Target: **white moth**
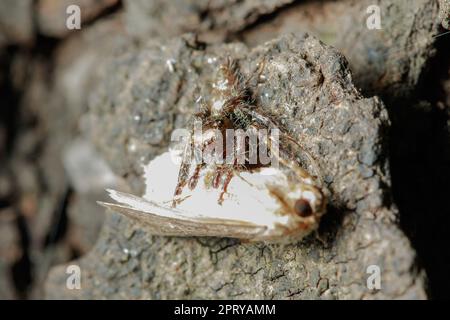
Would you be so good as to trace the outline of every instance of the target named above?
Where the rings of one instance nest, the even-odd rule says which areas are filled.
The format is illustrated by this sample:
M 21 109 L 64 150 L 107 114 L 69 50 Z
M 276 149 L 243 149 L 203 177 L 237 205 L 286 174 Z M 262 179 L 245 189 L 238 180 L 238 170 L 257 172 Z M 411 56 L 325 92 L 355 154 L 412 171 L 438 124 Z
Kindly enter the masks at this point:
M 254 241 L 292 241 L 299 240 L 317 228 L 321 217 L 325 209 L 325 200 L 319 189 L 312 184 L 311 179 L 303 179 L 296 173 L 297 168 L 291 168 L 283 165 L 278 168 L 269 167 L 240 172 L 231 180 L 220 204 L 218 202 L 221 193 L 220 189 L 211 187 L 211 178 L 216 169 L 213 164 L 201 171 L 198 184 L 194 189 L 182 191 L 174 208 L 174 190 L 177 186 L 180 161 L 173 161 L 173 154 L 169 151 L 152 160 L 148 165 L 143 166 L 146 186 L 145 194 L 141 197 L 108 189 L 109 194 L 117 203 L 98 202 L 104 206 L 147 225 L 152 234 L 170 236 L 205 236 L 239 238 Z

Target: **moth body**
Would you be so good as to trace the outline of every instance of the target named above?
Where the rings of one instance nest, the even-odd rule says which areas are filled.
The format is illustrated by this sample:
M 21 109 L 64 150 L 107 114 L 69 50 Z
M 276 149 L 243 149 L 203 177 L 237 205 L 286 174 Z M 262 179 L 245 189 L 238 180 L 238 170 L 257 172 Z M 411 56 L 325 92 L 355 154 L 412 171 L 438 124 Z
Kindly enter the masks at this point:
M 108 189 L 110 195 L 118 204 L 106 203 L 101 204 L 149 226 L 153 234 L 173 236 L 214 236 L 238 238 L 256 241 L 266 240 L 273 241 L 290 241 L 299 240 L 317 228 L 321 216 L 325 208 L 324 198 L 320 190 L 313 185 L 301 182 L 290 169 L 285 167 L 275 168 L 268 167 L 239 173 L 230 182 L 221 205 L 217 200 L 222 190 L 213 186 L 210 176 L 214 174 L 216 168 L 212 165 L 201 171 L 197 187 L 191 189 L 185 188 L 178 198 L 177 204 L 173 207 L 173 191 L 176 186 L 180 165 L 173 162 L 173 156 L 169 151 L 157 157 L 144 167 L 144 178 L 147 186 L 142 198 Z M 306 203 L 307 208 L 305 217 L 298 206 L 299 202 Z

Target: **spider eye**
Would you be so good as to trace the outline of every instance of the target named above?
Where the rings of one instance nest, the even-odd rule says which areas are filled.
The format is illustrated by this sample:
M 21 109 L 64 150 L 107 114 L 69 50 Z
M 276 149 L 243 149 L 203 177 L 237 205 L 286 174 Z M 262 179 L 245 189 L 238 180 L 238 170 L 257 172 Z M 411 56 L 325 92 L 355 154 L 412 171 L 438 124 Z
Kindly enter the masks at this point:
M 294 209 L 296 214 L 302 217 L 307 217 L 313 214 L 313 211 L 309 201 L 308 201 L 304 199 L 299 199 L 295 202 L 294 207 Z

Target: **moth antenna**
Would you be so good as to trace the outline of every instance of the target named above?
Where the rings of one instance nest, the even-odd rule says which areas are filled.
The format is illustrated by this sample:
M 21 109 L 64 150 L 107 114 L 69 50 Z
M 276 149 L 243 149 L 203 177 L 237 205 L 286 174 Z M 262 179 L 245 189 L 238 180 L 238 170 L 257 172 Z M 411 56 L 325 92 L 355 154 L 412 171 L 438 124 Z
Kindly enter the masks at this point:
M 304 155 L 305 154 L 308 159 L 308 162 L 312 165 L 314 170 L 316 174 L 317 179 L 321 182 L 323 181 L 323 176 L 315 159 L 308 150 L 297 141 L 281 130 L 279 130 L 281 135 L 292 143 L 298 146 L 299 150 L 300 148 Z M 260 125 L 264 125 L 266 127 L 270 130 L 275 129 L 280 129 L 275 123 L 268 115 L 264 115 L 259 112 L 254 112 L 256 111 L 247 109 L 242 109 L 242 111 L 252 116 L 253 119 L 257 121 Z M 302 176 L 306 175 L 309 177 L 313 177 L 302 168 L 303 171 Z M 281 147 L 281 144 L 279 147 L 281 151 Z M 277 160 L 281 160 L 281 158 Z
M 314 180 L 312 175 L 293 160 L 291 159 L 288 160 L 276 153 L 271 152 L 271 155 L 276 157 L 278 161 L 284 165 L 289 167 L 296 172 L 296 174 L 304 180 L 305 180 L 309 179 Z M 269 136 L 270 137 L 268 141 L 269 141 L 268 146 L 269 150 L 272 150 L 272 138 Z M 296 143 L 302 150 L 303 152 L 303 148 L 297 143 Z
M 313 167 L 316 174 L 317 180 L 318 178 L 320 182 L 323 182 L 323 176 L 321 171 L 318 165 L 317 166 L 317 161 L 307 149 L 302 146 L 299 142 L 295 140 L 291 137 L 290 136 L 283 133 L 282 134 L 286 136 L 285 137 L 293 143 L 297 145 L 302 151 L 306 156 L 308 159 L 308 160 Z

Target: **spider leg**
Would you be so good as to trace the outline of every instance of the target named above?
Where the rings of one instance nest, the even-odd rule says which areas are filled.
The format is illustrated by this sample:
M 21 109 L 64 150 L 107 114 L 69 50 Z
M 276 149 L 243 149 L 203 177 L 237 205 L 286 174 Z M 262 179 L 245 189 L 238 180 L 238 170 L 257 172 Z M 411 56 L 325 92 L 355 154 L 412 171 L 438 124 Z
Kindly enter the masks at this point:
M 312 184 L 314 179 L 312 175 L 306 170 L 301 167 L 295 159 L 295 155 L 288 151 L 286 153 L 286 146 L 283 141 L 281 144 L 279 141 L 274 141 L 274 138 L 269 134 L 268 144 L 268 148 L 271 152 L 271 156 L 276 157 L 277 161 L 282 164 L 294 170 L 298 177 L 300 177 L 304 182 L 311 181 L 306 184 Z M 278 146 L 278 152 L 272 152 L 272 147 L 275 142 Z M 297 143 L 296 146 L 301 147 Z
M 259 127 L 263 126 L 270 130 L 278 129 L 280 134 L 280 140 L 278 144 L 279 151 L 281 154 L 281 158 L 285 159 L 289 159 L 291 163 L 297 162 L 295 158 L 296 153 L 291 151 L 293 150 L 300 149 L 303 155 L 305 155 L 309 162 L 313 167 L 317 177 L 322 180 L 322 176 L 316 161 L 309 151 L 308 151 L 297 141 L 291 137 L 278 127 L 274 121 L 267 115 L 262 112 L 249 109 L 243 109 L 242 111 L 250 115 L 257 124 L 254 126 Z M 274 138 L 271 135 L 268 136 L 272 139 Z M 269 150 L 271 147 L 269 144 L 268 146 Z M 310 173 L 306 175 L 311 176 Z
M 176 204 L 175 197 L 179 196 L 182 192 L 184 187 L 187 183 L 191 166 L 192 154 L 191 147 L 192 139 L 192 135 L 190 141 L 187 142 L 184 150 L 182 160 L 179 171 L 178 176 L 177 184 L 175 188 L 174 195 L 174 199 L 172 203 L 172 205 L 174 208 Z
M 193 175 L 189 178 L 188 186 L 190 190 L 192 190 L 196 187 L 200 177 L 200 172 L 205 166 L 204 162 L 196 165 Z
M 219 188 L 222 176 L 225 170 L 224 171 L 224 166 L 217 166 L 216 170 L 212 183 L 212 187 L 217 189 L 218 188 Z
M 309 151 L 304 148 L 300 143 L 285 133 L 281 133 L 281 139 L 282 139 L 281 143 L 283 146 L 283 151 L 287 147 L 288 147 L 295 150 L 296 149 L 300 149 L 303 155 L 305 155 L 315 172 L 315 176 L 321 181 L 323 181 L 323 178 L 317 162 Z M 286 150 L 287 155 L 294 158 L 290 160 L 293 161 L 298 162 L 295 158 L 295 154 L 291 152 L 289 151 L 291 150 Z
M 229 167 L 223 171 L 226 171 L 226 175 L 223 183 L 222 190 L 219 196 L 218 203 L 221 206 L 224 200 L 224 196 L 227 192 L 227 190 L 228 186 L 232 179 L 234 175 L 234 171 L 233 167 Z
M 177 184 L 175 188 L 174 194 L 174 198 L 182 193 L 183 189 L 187 183 L 189 178 L 189 172 L 190 174 L 192 159 L 193 161 L 194 152 L 193 148 L 195 148 L 194 133 L 194 127 L 193 123 L 198 117 L 194 115 L 194 120 L 191 121 L 191 130 L 188 141 L 186 143 L 183 152 L 182 158 L 178 175 Z M 173 202 L 173 206 L 176 204 Z
M 264 58 L 262 58 L 257 64 L 256 70 L 255 70 L 249 78 L 245 81 L 244 86 L 244 87 L 248 87 L 250 86 L 250 82 L 255 78 L 257 79 L 257 83 L 259 83 L 259 79 L 260 79 L 263 72 L 265 68 L 266 63 L 266 59 Z
M 247 113 L 253 120 L 255 122 L 260 125 L 256 127 L 260 127 L 263 126 L 270 130 L 273 129 L 278 129 L 278 127 L 274 121 L 268 115 L 264 114 L 260 111 L 256 111 L 252 109 L 246 108 L 242 108 L 242 112 Z

